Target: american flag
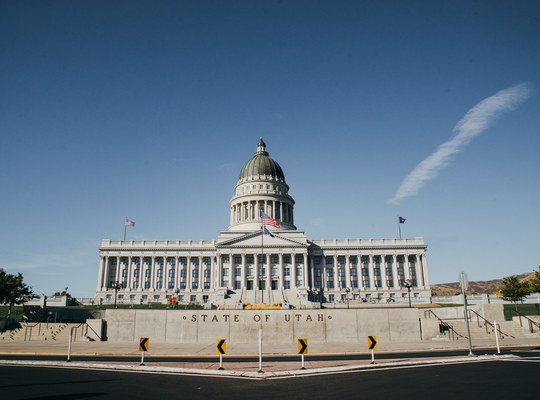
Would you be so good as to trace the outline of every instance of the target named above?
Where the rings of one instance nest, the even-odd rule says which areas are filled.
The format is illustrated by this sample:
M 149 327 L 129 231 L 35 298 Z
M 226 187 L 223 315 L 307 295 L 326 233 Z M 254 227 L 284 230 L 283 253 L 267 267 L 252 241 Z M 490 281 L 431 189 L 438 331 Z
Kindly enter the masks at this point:
M 132 227 L 136 226 L 135 225 L 135 222 L 127 218 L 126 218 L 125 222 L 125 226 Z
M 261 215 L 263 225 L 270 226 L 272 226 L 276 228 L 280 228 L 280 224 L 274 219 L 268 216 L 266 213 L 262 212 Z

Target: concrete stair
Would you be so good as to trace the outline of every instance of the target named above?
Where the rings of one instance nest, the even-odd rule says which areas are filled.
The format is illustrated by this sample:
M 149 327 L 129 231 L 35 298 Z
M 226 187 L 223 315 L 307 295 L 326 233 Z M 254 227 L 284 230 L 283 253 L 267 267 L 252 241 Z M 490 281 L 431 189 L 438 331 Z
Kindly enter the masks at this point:
M 73 340 L 81 340 L 81 338 L 86 338 L 86 324 L 74 323 L 76 324 L 58 323 L 20 323 L 20 327 L 0 333 L 0 342 L 5 340 L 18 341 L 36 341 L 40 340 L 47 341 L 68 341 L 70 332 L 73 328 Z
M 503 321 L 497 323 L 501 334 L 500 339 L 509 338 L 531 338 L 540 337 L 538 334 L 532 334 L 526 329 L 511 321 Z M 471 339 L 486 339 L 495 338 L 492 325 L 487 325 L 483 321 L 479 323 L 473 319 L 470 323 L 470 327 Z M 449 324 L 456 332 L 466 338 L 468 337 L 466 322 L 462 319 L 449 319 L 444 321 Z

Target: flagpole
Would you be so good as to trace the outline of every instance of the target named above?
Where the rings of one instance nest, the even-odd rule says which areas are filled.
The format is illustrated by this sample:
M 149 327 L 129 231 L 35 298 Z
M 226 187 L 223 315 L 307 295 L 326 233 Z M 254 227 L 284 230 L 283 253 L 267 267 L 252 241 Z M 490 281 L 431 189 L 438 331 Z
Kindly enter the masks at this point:
M 123 241 L 126 241 L 126 237 L 127 225 L 127 217 L 126 217 L 124 225 L 124 234 Z
M 401 223 L 400 216 L 398 216 L 398 223 L 399 237 L 400 241 L 402 237 L 401 234 L 401 227 L 400 229 Z
M 261 263 L 261 267 L 258 272 L 259 273 L 261 273 L 264 269 L 264 259 L 263 261 L 264 253 L 264 224 L 262 220 L 262 214 L 261 217 Z M 258 286 L 258 289 L 262 290 L 260 287 L 261 277 L 258 273 L 258 278 L 259 282 L 257 282 Z M 263 302 L 261 298 L 261 303 Z

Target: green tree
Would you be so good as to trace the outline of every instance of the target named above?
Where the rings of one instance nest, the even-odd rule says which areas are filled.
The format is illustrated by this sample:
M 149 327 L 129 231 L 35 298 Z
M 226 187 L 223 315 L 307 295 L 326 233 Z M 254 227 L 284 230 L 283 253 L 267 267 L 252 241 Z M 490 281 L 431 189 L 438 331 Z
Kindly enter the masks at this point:
M 540 268 L 539 266 L 538 271 L 535 271 L 535 273 L 533 277 L 529 283 L 530 287 L 530 292 L 533 293 L 540 293 Z
M 510 276 L 512 277 L 503 278 L 503 288 L 501 289 L 502 299 L 516 303 L 523 300 L 523 298 L 530 294 L 530 287 L 528 283 L 524 282 L 520 282 L 516 276 Z
M 10 318 L 13 305 L 21 304 L 31 299 L 34 295 L 32 288 L 25 283 L 21 272 L 15 275 L 9 274 L 0 267 L 0 304 L 8 305 L 9 309 L 7 317 Z

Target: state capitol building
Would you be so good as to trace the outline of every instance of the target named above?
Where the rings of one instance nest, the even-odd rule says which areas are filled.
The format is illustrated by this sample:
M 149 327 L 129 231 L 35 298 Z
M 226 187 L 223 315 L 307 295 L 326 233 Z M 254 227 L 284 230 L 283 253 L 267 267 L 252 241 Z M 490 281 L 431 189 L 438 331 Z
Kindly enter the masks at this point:
M 351 302 L 382 303 L 408 303 L 409 293 L 413 302 L 428 302 L 431 294 L 428 279 L 426 253 L 427 248 L 423 238 L 385 239 L 333 239 L 311 240 L 294 225 L 294 200 L 290 194 L 283 170 L 269 155 L 262 137 L 253 156 L 241 170 L 230 202 L 230 224 L 227 230 L 220 232 L 217 240 L 159 240 L 125 241 L 103 240 L 99 250 L 100 262 L 96 297 L 106 304 L 116 300 L 120 303 L 168 303 L 174 298 L 178 303 L 196 303 L 230 308 L 250 304 L 279 302 L 297 307 L 318 307 L 320 302 L 336 303 Z M 269 217 L 279 228 L 262 224 L 261 215 Z

